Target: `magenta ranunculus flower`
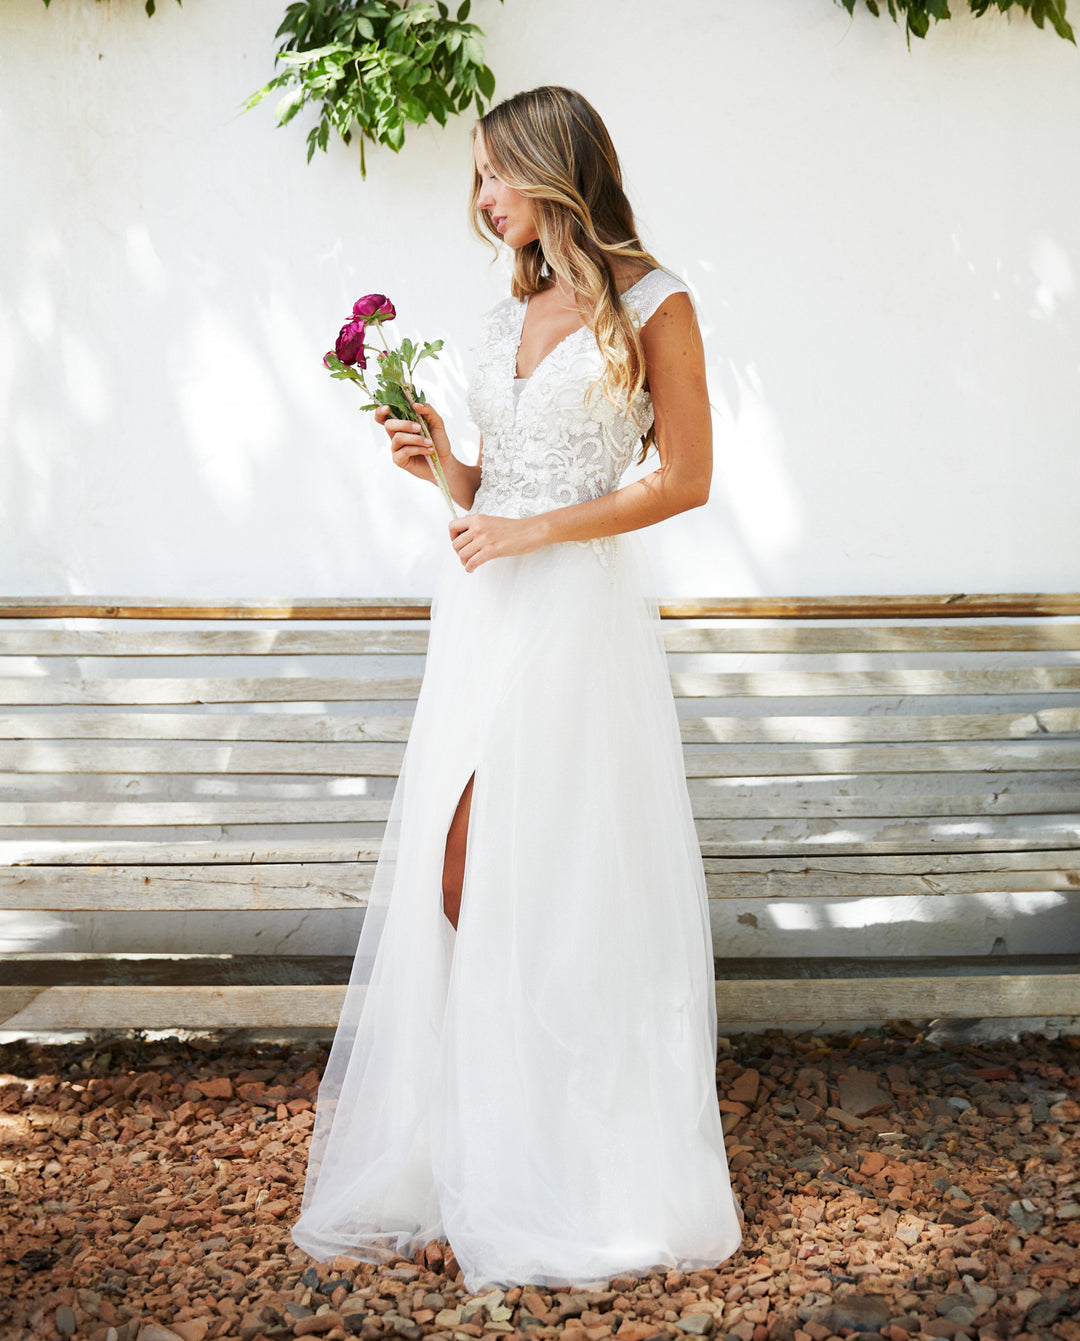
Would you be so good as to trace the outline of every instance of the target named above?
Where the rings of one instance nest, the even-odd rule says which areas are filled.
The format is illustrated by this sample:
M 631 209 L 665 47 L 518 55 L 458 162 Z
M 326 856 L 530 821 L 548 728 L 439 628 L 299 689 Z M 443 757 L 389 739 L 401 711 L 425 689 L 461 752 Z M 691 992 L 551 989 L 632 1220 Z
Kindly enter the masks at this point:
M 367 399 L 366 410 L 377 410 L 381 405 L 393 409 L 398 417 L 411 415 L 411 406 L 426 401 L 423 392 L 417 392 L 414 382 L 415 366 L 425 359 L 436 358 L 443 346 L 442 340 L 419 343 L 405 338 L 396 349 L 387 344 L 381 324 L 396 317 L 396 310 L 386 295 L 372 293 L 358 299 L 353 306 L 353 314 L 340 329 L 334 350 L 324 355 L 324 365 L 334 379 L 353 382 Z M 428 451 L 426 458 L 452 517 L 457 515 L 447 479 L 436 451 Z M 433 438 L 420 417 L 420 431 L 431 448 Z M 368 381 L 368 352 L 377 356 Z M 369 331 L 374 335 L 373 343 L 365 346 L 365 339 Z
M 353 306 L 353 317 L 359 319 L 377 318 L 382 321 L 392 320 L 396 315 L 396 311 L 391 301 L 384 294 L 369 294 L 356 301 Z
M 365 325 L 363 321 L 353 320 L 348 322 L 341 328 L 335 346 L 335 352 L 340 361 L 347 366 L 358 365 L 362 369 L 366 368 L 366 358 L 364 348 Z

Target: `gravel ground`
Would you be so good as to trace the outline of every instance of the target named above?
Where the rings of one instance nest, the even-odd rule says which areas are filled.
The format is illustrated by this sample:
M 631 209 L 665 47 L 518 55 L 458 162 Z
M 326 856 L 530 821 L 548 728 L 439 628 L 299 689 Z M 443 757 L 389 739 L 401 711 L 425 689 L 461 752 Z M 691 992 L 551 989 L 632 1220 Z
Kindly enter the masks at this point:
M 743 1341 L 821 1341 L 858 1332 L 868 1341 L 932 1337 L 1080 1339 L 1080 1037 L 1032 1037 L 983 1044 L 933 1043 L 912 1026 L 900 1024 L 860 1035 L 800 1035 L 774 1030 L 724 1039 L 716 1073 L 733 1178 L 748 1221 L 743 1248 L 717 1270 L 613 1279 L 602 1292 L 557 1292 L 527 1288 L 467 1296 L 450 1250 L 432 1243 L 417 1259 L 372 1266 L 344 1258 L 315 1267 L 287 1234 L 298 1210 L 317 1083 L 327 1054 L 229 1038 L 150 1041 L 134 1036 L 59 1045 L 20 1042 L 0 1048 L 0 1339 L 119 1341 L 282 1341 L 287 1337 L 466 1341 L 494 1334 L 594 1341 L 705 1336 Z

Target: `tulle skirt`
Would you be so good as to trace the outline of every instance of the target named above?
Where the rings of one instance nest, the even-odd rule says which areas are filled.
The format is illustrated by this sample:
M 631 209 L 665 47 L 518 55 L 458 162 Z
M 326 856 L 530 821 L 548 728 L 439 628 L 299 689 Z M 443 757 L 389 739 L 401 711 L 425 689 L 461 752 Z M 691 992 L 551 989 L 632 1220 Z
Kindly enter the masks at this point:
M 343 1010 L 319 1096 L 297 1244 L 320 1261 L 344 1253 L 367 1261 L 412 1252 L 432 1239 L 449 1240 L 471 1291 L 489 1285 L 583 1283 L 660 1268 L 714 1266 L 737 1250 L 742 1235 L 729 1180 L 714 1081 L 716 1020 L 707 900 L 657 612 L 639 539 L 629 534 L 597 545 L 570 543 L 487 563 L 469 574 L 450 550 L 436 593 L 425 675 Z M 463 789 L 475 773 L 461 913 L 456 934 L 443 914 L 441 877 L 447 831 Z

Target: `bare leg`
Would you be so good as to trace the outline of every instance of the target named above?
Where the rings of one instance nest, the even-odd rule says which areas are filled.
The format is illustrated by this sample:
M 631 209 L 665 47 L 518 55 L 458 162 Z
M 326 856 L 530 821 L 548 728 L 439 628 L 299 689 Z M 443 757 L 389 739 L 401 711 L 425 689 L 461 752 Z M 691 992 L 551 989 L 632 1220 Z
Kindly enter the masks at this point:
M 475 773 L 473 774 L 464 788 L 448 832 L 444 857 L 443 880 L 443 904 L 444 914 L 456 931 L 459 917 L 465 870 L 467 835 Z

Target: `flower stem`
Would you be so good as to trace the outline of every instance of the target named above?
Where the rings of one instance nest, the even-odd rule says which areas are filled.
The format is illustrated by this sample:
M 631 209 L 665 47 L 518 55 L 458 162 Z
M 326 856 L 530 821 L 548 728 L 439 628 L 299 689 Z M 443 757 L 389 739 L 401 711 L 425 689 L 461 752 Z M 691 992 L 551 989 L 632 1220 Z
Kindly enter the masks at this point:
M 455 518 L 458 516 L 445 474 L 436 448 L 422 416 L 417 415 L 422 434 L 432 446 L 432 452 L 427 458 L 437 484 L 450 510 L 451 516 Z M 410 402 L 414 407 L 418 404 L 415 389 L 411 380 L 400 389 L 408 394 Z M 387 353 L 389 350 L 381 331 L 381 322 L 374 324 L 380 341 Z

